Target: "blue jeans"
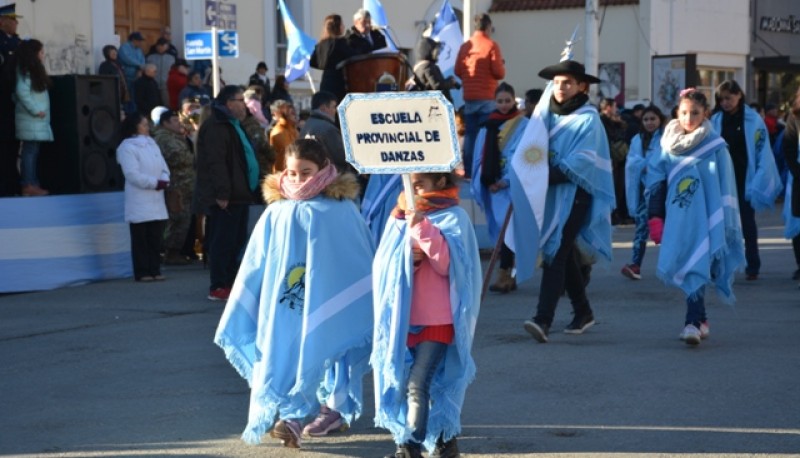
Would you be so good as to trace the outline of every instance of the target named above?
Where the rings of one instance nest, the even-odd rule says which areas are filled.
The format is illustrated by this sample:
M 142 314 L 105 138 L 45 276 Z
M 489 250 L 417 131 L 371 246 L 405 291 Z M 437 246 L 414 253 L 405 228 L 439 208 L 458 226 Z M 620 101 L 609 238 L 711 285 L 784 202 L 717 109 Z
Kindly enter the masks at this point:
M 632 264 L 639 266 L 641 266 L 646 249 L 646 245 L 649 238 L 649 232 L 647 207 L 646 200 L 642 198 L 636 210 L 636 214 L 634 215 L 635 227 L 635 232 L 633 241 L 632 256 Z
M 489 115 L 495 108 L 495 100 L 476 100 L 474 101 L 466 101 L 464 107 L 465 135 L 463 149 L 463 164 L 466 177 L 470 177 L 472 173 L 472 163 L 474 146 L 476 138 L 482 124 L 487 120 Z
M 758 233 L 755 218 L 755 212 L 752 206 L 744 198 L 743 191 L 739 196 L 739 206 L 741 223 L 745 246 L 745 253 L 746 265 L 745 272 L 749 275 L 758 275 L 760 270 L 761 261 L 760 260 L 758 245 Z
M 37 173 L 37 164 L 41 143 L 37 141 L 22 141 L 21 152 L 21 186 L 39 186 L 39 183 Z
M 692 324 L 699 328 L 701 323 L 707 319 L 704 303 L 704 299 L 705 287 L 701 287 L 694 297 L 688 295 L 686 300 L 687 306 L 687 310 L 685 324 Z
M 430 405 L 430 386 L 434 375 L 445 355 L 448 345 L 441 342 L 425 341 L 416 345 L 411 351 L 414 360 L 411 366 L 407 389 L 407 396 L 408 410 L 406 422 L 408 428 L 412 430 L 412 441 L 418 444 L 424 442 L 427 431 L 427 427 Z

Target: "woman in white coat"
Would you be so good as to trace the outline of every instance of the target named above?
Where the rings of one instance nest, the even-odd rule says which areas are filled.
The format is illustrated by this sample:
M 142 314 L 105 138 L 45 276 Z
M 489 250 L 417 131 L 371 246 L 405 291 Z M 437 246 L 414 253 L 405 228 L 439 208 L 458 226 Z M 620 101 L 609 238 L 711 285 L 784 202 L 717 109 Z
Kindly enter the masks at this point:
M 169 185 L 169 172 L 168 167 L 158 146 L 149 133 L 150 129 L 149 120 L 138 113 L 132 113 L 122 122 L 121 131 L 123 140 L 117 150 L 117 160 L 121 166 L 125 178 L 124 199 L 124 209 L 125 219 L 130 225 L 131 249 L 134 277 L 136 281 L 147 282 L 166 279 L 160 272 L 160 252 L 165 224 L 168 217 L 163 190 Z

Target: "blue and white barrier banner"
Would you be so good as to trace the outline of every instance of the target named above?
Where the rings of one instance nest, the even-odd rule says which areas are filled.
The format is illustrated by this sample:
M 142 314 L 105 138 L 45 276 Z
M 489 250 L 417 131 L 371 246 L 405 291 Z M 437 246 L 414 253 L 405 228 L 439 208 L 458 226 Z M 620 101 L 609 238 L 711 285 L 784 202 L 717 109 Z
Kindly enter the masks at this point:
M 0 199 L 0 242 L 0 293 L 46 290 L 101 280 L 132 277 L 129 225 L 124 221 L 123 192 L 106 193 Z

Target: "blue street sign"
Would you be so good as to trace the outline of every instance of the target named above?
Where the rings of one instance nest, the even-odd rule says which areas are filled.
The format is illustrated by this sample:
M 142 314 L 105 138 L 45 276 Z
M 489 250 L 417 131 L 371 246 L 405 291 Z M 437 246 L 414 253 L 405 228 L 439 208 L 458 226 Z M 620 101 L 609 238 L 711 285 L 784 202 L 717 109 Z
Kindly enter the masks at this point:
M 221 57 L 231 57 L 238 58 L 239 54 L 238 37 L 238 33 L 234 30 L 220 30 L 218 33 L 218 55 Z
M 211 31 L 203 31 L 199 32 L 185 32 L 184 50 L 185 58 L 188 60 L 213 59 L 212 38 Z
M 236 24 L 237 20 L 236 15 L 236 4 L 226 3 L 222 0 L 206 0 L 204 13 L 206 26 L 215 26 L 221 29 L 234 30 L 237 28 Z
M 192 60 L 213 59 L 213 54 L 212 43 L 211 39 L 212 35 L 211 31 L 203 31 L 199 32 L 185 32 L 184 51 L 186 60 Z M 231 30 L 217 30 L 217 51 L 219 57 L 229 57 L 238 58 L 239 54 L 238 37 L 238 32 Z

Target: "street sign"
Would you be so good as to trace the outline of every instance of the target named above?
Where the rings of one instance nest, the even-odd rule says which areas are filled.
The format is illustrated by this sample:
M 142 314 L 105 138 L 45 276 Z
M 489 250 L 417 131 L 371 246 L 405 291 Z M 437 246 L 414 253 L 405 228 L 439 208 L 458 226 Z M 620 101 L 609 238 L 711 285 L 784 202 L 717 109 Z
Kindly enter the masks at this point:
M 204 13 L 206 26 L 215 26 L 221 29 L 232 30 L 237 29 L 236 8 L 235 4 L 226 3 L 221 0 L 206 0 Z
M 202 31 L 198 32 L 185 32 L 184 51 L 186 60 L 192 60 L 213 59 L 213 48 L 211 39 L 212 35 L 212 31 Z M 238 58 L 239 54 L 238 39 L 238 33 L 233 30 L 217 30 L 217 51 L 219 57 L 231 57 Z
M 338 107 L 347 161 L 363 174 L 376 174 L 446 172 L 452 171 L 461 159 L 455 127 L 454 108 L 439 91 L 397 92 L 349 93 Z
M 184 50 L 185 58 L 189 60 L 212 59 L 213 55 L 213 50 L 212 35 L 211 31 L 203 31 L 199 32 L 185 32 Z
M 234 30 L 218 30 L 218 51 L 219 57 L 231 57 L 238 58 L 239 54 L 238 37 L 238 33 Z

